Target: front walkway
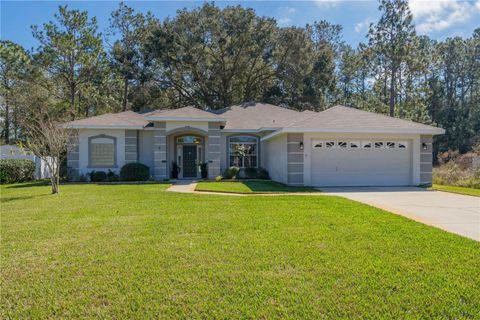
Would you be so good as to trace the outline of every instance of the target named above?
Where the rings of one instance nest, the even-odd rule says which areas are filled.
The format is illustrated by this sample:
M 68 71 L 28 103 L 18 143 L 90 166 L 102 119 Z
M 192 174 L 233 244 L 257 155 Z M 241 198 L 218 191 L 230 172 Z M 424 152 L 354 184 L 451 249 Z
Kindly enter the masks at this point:
M 166 191 L 176 192 L 185 193 L 194 193 L 197 185 L 197 181 L 187 180 L 177 180 Z
M 463 195 L 437 191 L 431 191 L 421 188 L 388 188 L 322 188 L 325 194 L 330 195 L 340 196 L 380 208 L 432 226 L 476 240 L 480 242 L 480 198 L 472 196 Z

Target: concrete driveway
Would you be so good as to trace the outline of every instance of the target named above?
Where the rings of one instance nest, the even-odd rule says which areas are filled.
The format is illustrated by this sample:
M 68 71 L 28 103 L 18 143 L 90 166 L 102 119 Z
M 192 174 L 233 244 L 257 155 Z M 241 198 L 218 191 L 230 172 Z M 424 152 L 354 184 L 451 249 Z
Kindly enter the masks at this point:
M 320 188 L 327 194 L 340 196 L 374 206 L 438 228 L 473 239 L 480 241 L 480 198 L 476 197 L 436 191 L 430 191 L 420 188 L 370 187 L 366 188 Z

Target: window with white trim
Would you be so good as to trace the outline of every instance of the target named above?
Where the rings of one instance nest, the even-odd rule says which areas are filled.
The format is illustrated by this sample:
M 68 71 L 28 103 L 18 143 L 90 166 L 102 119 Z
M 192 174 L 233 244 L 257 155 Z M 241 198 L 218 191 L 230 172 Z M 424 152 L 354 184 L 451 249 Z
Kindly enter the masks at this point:
M 116 138 L 104 135 L 100 135 L 89 138 L 89 166 L 92 167 L 103 167 L 101 168 L 116 167 L 116 161 L 115 157 L 116 153 Z
M 325 144 L 326 148 L 334 148 L 335 146 L 335 142 L 333 141 L 327 141 Z
M 323 148 L 323 146 L 324 142 L 322 141 L 314 141 L 313 144 L 314 148 Z
M 376 149 L 383 148 L 384 146 L 384 142 L 378 141 L 376 142 L 374 142 L 374 146 Z
M 391 149 L 395 148 L 395 142 L 391 142 L 389 141 L 385 143 L 386 147 L 386 148 Z
M 343 141 L 339 141 L 338 143 L 338 147 L 341 148 L 347 148 L 347 144 L 348 146 L 347 142 Z
M 370 141 L 362 141 L 362 148 L 365 149 L 371 149 L 372 147 L 372 142 Z
M 251 136 L 235 136 L 229 138 L 229 166 L 235 166 L 241 168 L 256 168 L 258 165 L 258 138 Z

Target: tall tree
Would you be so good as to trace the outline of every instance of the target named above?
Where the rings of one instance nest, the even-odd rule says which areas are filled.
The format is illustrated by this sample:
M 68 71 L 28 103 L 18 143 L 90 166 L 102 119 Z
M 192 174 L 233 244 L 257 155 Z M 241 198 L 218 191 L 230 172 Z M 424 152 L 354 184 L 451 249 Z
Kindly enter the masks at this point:
M 66 101 L 69 107 L 70 118 L 75 119 L 80 110 L 78 103 L 79 95 L 85 95 L 85 92 L 82 93 L 83 86 L 103 72 L 106 61 L 106 57 L 103 49 L 101 35 L 97 30 L 97 23 L 95 18 L 89 19 L 87 11 L 69 10 L 67 6 L 60 6 L 58 14 L 55 14 L 56 23 L 52 22 L 45 23 L 41 29 L 37 26 L 33 26 L 33 35 L 40 43 L 38 59 L 42 66 L 58 83 L 58 85 L 64 87 L 66 94 Z
M 114 69 L 119 72 L 123 79 L 122 106 L 123 111 L 127 110 L 128 106 L 129 87 L 131 82 L 139 78 L 145 61 L 142 56 L 142 47 L 149 35 L 150 26 L 156 21 L 150 13 L 145 16 L 140 13 L 135 13 L 134 9 L 121 2 L 118 9 L 111 13 L 109 35 L 119 38 L 114 43 L 111 49 L 111 56 Z
M 6 144 L 10 143 L 11 134 L 12 116 L 16 127 L 16 121 L 17 113 L 16 106 L 18 101 L 16 99 L 20 93 L 20 87 L 22 79 L 27 71 L 29 60 L 29 55 L 21 46 L 10 41 L 1 41 L 0 42 L 0 90 L 2 99 L 1 102 L 1 115 L 3 119 L 3 129 L 1 135 Z M 16 129 L 14 131 L 16 136 Z
M 405 63 L 410 54 L 412 43 L 415 38 L 415 30 L 412 22 L 413 18 L 406 0 L 381 0 L 379 10 L 383 12 L 379 20 L 375 25 L 371 24 L 368 35 L 369 42 L 377 56 L 378 61 L 381 62 L 381 66 L 384 71 L 385 89 L 387 86 L 386 84 L 389 79 L 389 112 L 391 116 L 395 115 L 395 109 L 398 81 L 398 74 L 403 63 Z
M 266 88 L 272 84 L 276 77 L 274 68 L 275 42 L 277 31 L 275 20 L 257 16 L 253 10 L 229 6 L 222 10 L 212 4 L 204 4 L 201 8 L 190 11 L 184 10 L 179 11 L 175 19 L 167 19 L 162 26 L 158 28 L 151 40 L 149 51 L 159 68 L 158 82 L 171 93 L 172 105 L 193 105 L 203 108 L 221 108 L 236 103 L 260 98 Z M 279 54 L 279 60 L 284 58 Z

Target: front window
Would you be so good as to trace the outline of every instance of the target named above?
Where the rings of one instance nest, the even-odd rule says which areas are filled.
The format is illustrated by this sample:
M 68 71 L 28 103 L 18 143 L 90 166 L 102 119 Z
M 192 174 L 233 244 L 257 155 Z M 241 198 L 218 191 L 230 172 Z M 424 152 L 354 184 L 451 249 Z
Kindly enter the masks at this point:
M 229 138 L 229 166 L 234 166 L 244 168 L 257 167 L 258 149 L 258 141 L 256 137 L 248 136 L 237 136 Z
M 115 147 L 116 147 L 115 138 L 103 135 L 99 136 L 89 138 L 89 146 L 90 154 L 89 163 L 91 167 L 100 167 L 105 168 L 112 167 L 116 166 L 115 156 L 116 152 Z

